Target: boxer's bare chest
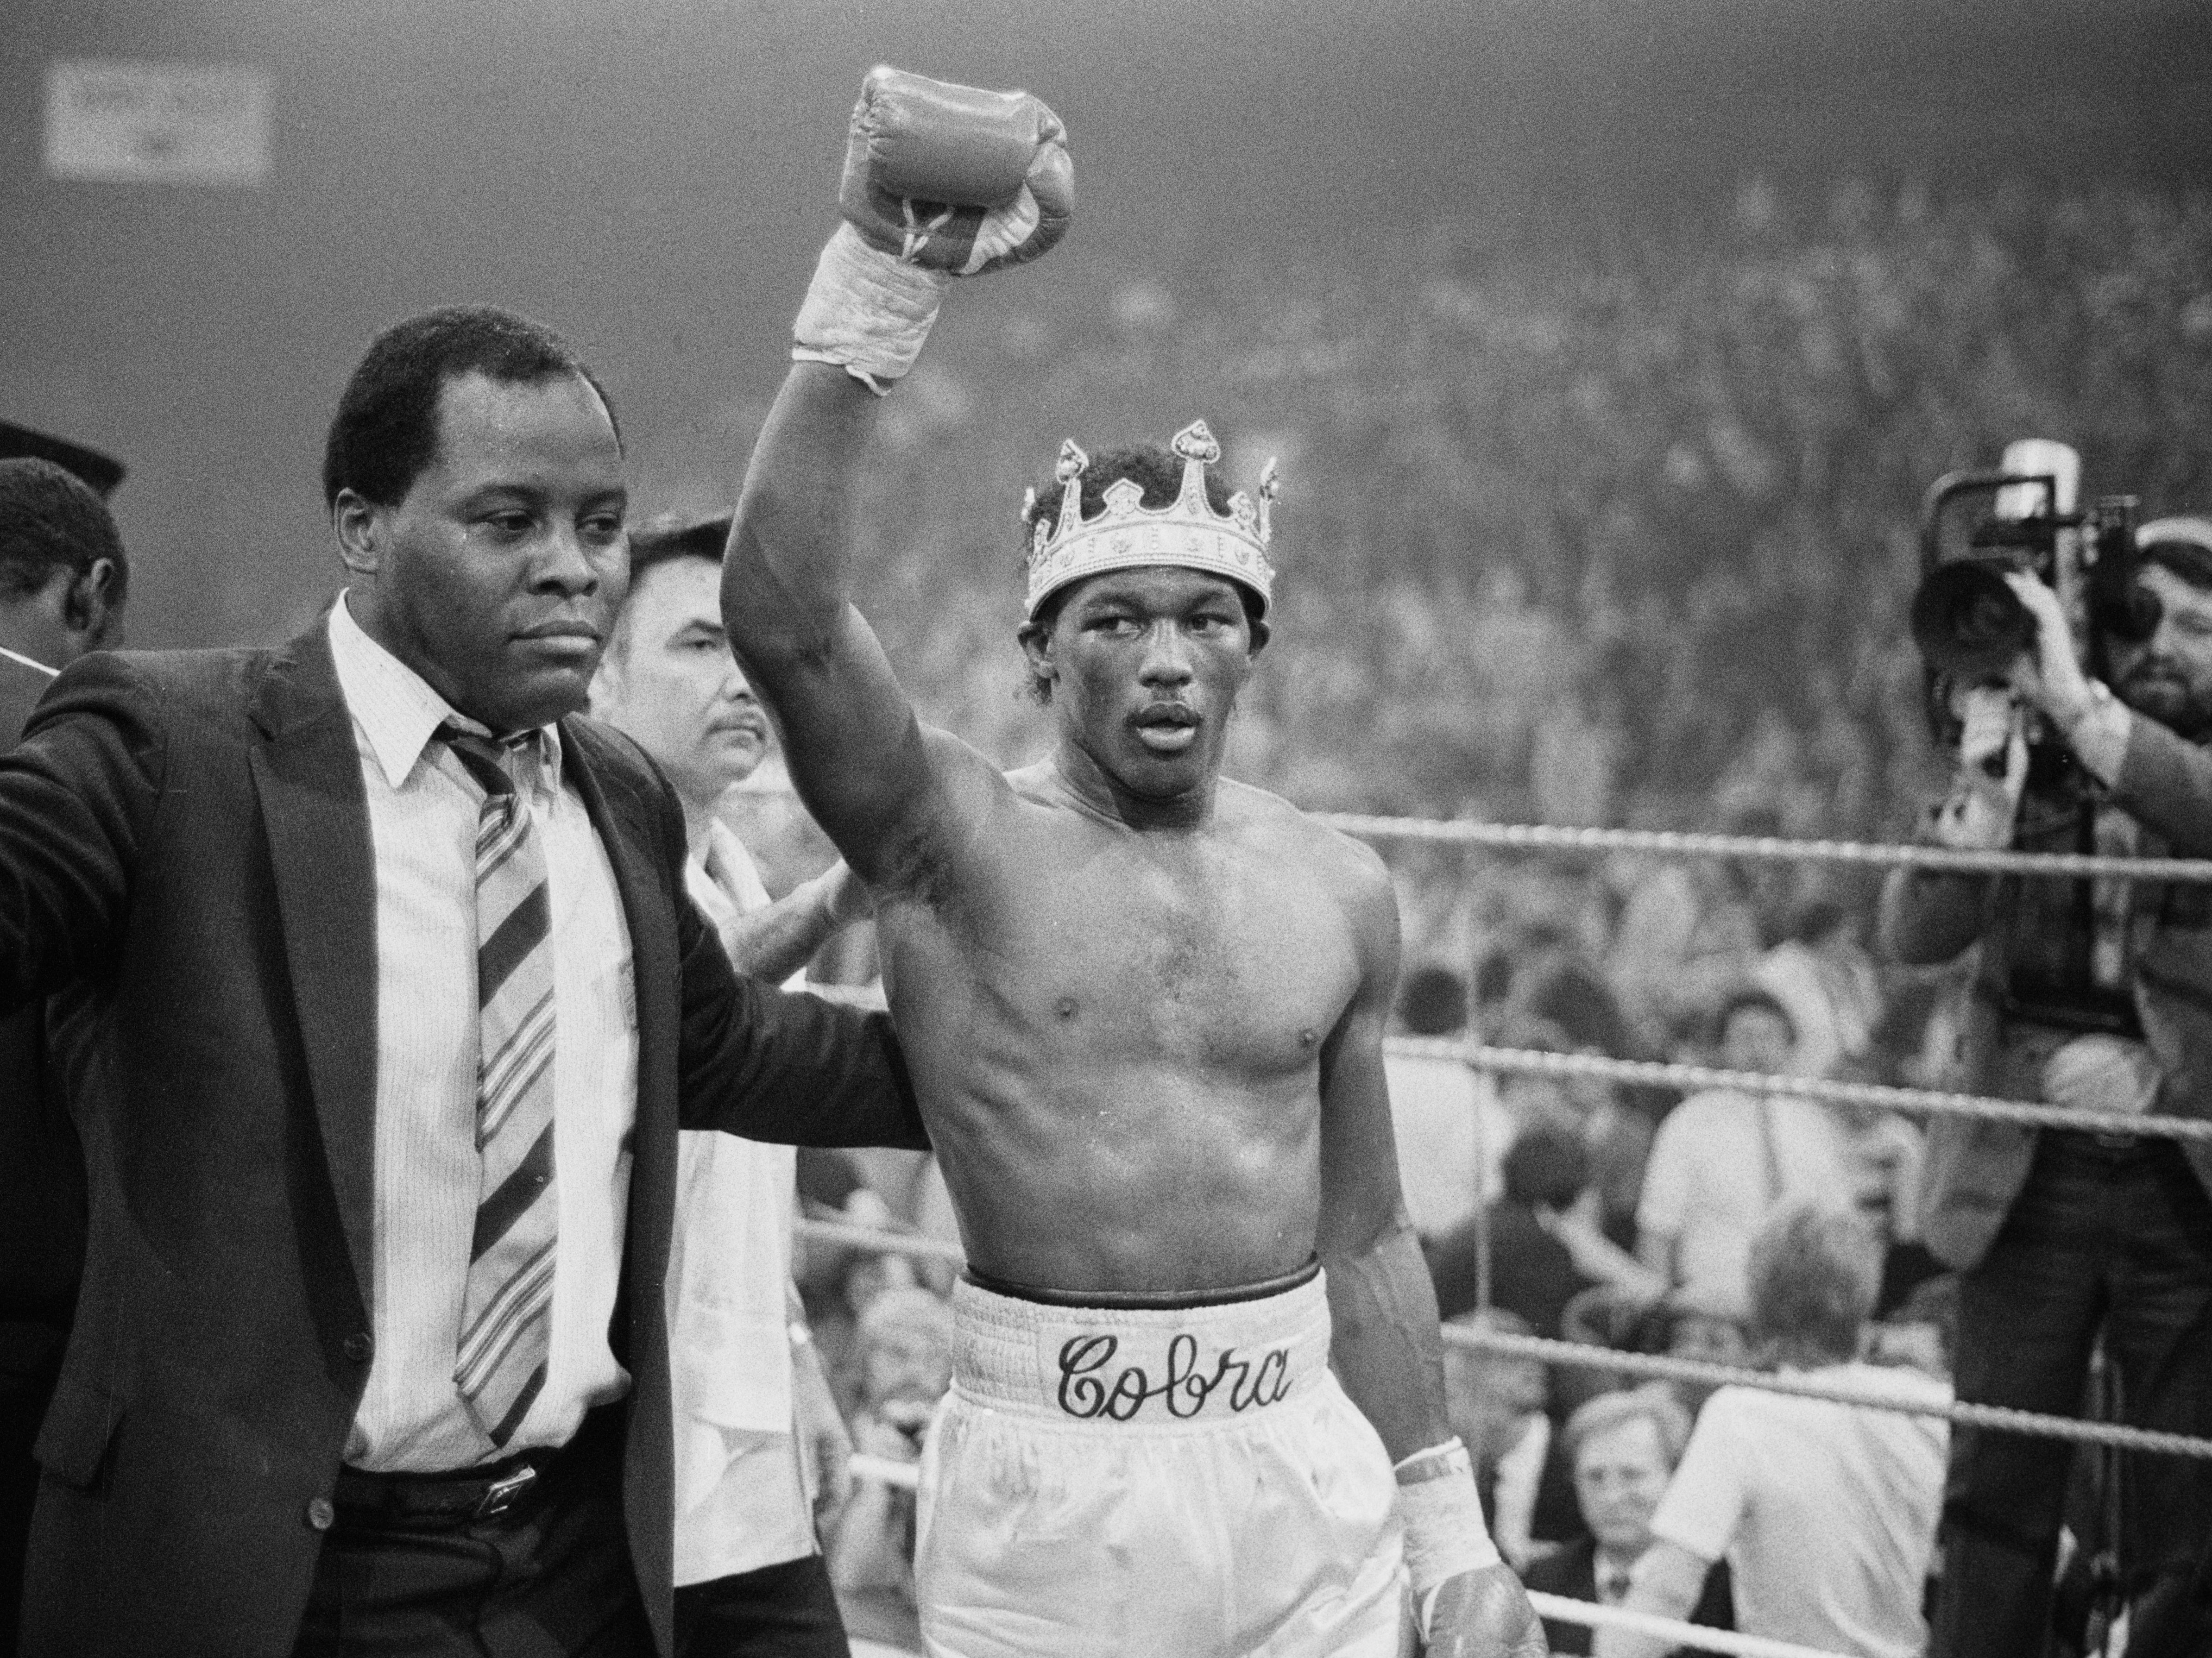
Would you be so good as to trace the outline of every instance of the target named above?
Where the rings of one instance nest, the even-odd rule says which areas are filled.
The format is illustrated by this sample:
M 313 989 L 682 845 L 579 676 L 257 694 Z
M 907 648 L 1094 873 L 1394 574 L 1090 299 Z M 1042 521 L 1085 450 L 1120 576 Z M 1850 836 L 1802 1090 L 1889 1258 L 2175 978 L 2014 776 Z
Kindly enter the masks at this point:
M 949 902 L 886 917 L 896 976 L 920 972 L 930 981 L 916 987 L 926 1002 L 945 995 L 969 1003 L 962 1025 L 1017 1038 L 1042 1069 L 1074 1062 L 1264 1082 L 1310 1065 L 1355 992 L 1360 971 L 1350 925 L 1322 871 L 1291 841 L 1232 820 L 1200 831 L 1135 833 L 1066 811 L 1028 812 L 1006 837 L 965 861 Z

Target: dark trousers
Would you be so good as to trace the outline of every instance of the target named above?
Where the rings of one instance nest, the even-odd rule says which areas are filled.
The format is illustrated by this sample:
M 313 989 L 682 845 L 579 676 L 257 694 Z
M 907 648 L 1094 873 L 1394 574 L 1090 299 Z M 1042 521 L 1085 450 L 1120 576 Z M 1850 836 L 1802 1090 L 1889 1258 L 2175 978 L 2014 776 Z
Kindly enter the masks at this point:
M 39 1469 L 31 1452 L 52 1394 L 52 1376 L 19 1376 L 8 1375 L 0 1366 L 0 1658 L 15 1658 L 22 1606 L 23 1571 L 32 1511 L 38 1489 Z
M 2065 1416 L 2081 1411 L 2094 1342 L 2101 1329 L 2118 1376 L 2125 1418 L 2136 1425 L 2202 1436 L 2212 1432 L 2212 1203 L 2172 1143 L 2108 1145 L 2084 1134 L 2045 1133 L 2028 1178 L 1985 1259 L 1962 1278 L 1955 1381 L 1960 1399 Z M 1942 1578 L 1936 1610 L 1930 1658 L 2039 1658 L 2051 1625 L 2053 1564 L 2073 1449 L 2066 1441 L 1954 1428 L 1942 1533 Z M 2135 1608 L 2129 1658 L 2201 1658 L 2212 1649 L 2212 1623 L 2189 1588 L 2212 1536 L 2212 1466 L 2201 1460 L 2130 1455 L 2122 1459 L 2122 1571 Z
M 849 1658 L 849 1648 L 823 1558 L 813 1555 L 676 1589 L 675 1612 L 677 1658 L 748 1658 L 775 1654 L 775 1658 Z
M 510 1509 L 483 1519 L 445 1520 L 434 1515 L 348 1506 L 343 1483 L 337 1521 L 325 1536 L 294 1658 L 653 1658 L 653 1643 L 634 1575 L 623 1515 L 620 1423 L 588 1423 L 532 1491 Z

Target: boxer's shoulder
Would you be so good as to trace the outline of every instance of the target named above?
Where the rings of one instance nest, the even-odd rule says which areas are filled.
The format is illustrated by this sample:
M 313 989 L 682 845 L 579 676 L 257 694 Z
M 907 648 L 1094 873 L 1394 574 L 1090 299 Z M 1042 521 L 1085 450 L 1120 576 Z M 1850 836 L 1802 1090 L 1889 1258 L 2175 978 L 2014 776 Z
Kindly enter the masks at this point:
M 1279 796 L 1255 786 L 1223 779 L 1216 817 L 1224 837 L 1294 873 L 1305 872 L 1345 896 L 1365 899 L 1388 896 L 1390 889 L 1387 868 L 1372 847 L 1334 829 Z

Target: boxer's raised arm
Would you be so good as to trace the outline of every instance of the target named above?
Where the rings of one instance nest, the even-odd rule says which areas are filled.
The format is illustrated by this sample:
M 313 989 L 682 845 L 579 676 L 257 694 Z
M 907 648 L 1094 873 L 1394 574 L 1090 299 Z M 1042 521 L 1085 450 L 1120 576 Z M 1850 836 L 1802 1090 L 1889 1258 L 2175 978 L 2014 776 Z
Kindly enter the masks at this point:
M 1035 258 L 1063 234 L 1072 211 L 1072 169 L 1057 118 L 1028 94 L 986 93 L 881 69 L 870 72 L 851 122 L 840 203 L 844 222 L 824 248 L 794 329 L 794 362 L 753 453 L 725 562 L 723 605 L 729 637 L 783 733 L 787 760 L 801 799 L 870 885 L 898 884 L 937 805 L 931 755 L 958 749 L 949 738 L 925 738 L 872 631 L 850 602 L 850 525 L 854 475 L 872 425 L 872 407 L 913 365 L 949 281 Z
M 793 365 L 753 453 L 725 560 L 722 596 L 726 628 L 748 677 L 779 727 L 793 781 L 806 807 L 864 879 L 879 885 L 900 861 L 901 846 L 919 827 L 911 820 L 927 796 L 927 753 L 915 715 L 874 633 L 848 598 L 852 477 L 872 421 L 875 395 L 839 367 L 805 361 Z

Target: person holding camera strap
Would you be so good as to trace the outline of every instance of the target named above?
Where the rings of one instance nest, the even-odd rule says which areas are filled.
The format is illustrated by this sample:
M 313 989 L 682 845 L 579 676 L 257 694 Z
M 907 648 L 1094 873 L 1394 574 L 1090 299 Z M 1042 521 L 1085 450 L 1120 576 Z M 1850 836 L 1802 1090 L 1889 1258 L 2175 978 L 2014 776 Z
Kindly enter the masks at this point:
M 2048 1130 L 1947 1116 L 1932 1123 L 1922 1194 L 1928 1247 L 1962 1275 L 1955 1381 L 1960 1399 L 2054 1414 L 2076 1414 L 2100 1334 L 2121 1380 L 2128 1422 L 2201 1436 L 2212 1418 L 2212 1145 L 2159 1138 Z M 2034 641 L 2002 684 L 1967 690 L 1955 784 L 1928 821 L 1933 840 L 1956 847 L 2212 856 L 2212 520 L 2171 518 L 2142 527 L 2128 618 L 2092 609 L 2094 658 L 2110 686 L 2083 671 L 2059 596 L 2027 574 L 2003 577 L 2034 622 Z M 1899 870 L 1884 891 L 1883 934 L 1893 957 L 1914 965 L 1948 962 L 1978 944 L 1952 1085 L 1984 1094 L 2113 1111 L 2212 1118 L 2212 889 L 2200 884 L 2070 881 Z M 2051 1622 L 2053 1564 L 2073 1448 L 2053 1438 L 1960 1429 L 1953 1436 L 1932 1658 L 2001 1658 L 2042 1651 Z M 2131 1606 L 2130 1658 L 2177 1658 L 2212 1650 L 2212 1612 L 2191 1581 L 2212 1532 L 2212 1468 L 2195 1459 L 2127 1457 L 2123 1573 Z

